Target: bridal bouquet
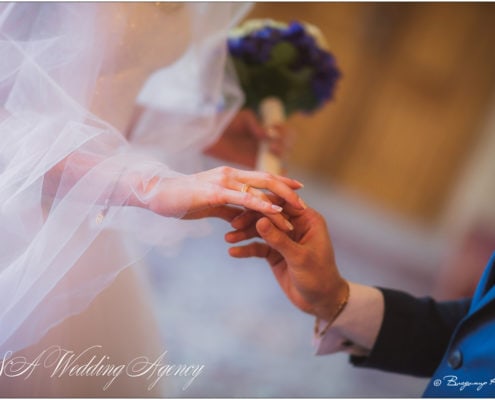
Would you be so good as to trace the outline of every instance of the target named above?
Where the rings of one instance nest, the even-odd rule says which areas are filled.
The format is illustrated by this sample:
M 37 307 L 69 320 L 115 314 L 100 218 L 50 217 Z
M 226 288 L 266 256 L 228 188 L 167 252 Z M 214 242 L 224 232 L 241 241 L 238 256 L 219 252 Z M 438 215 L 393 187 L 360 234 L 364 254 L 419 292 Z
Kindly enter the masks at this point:
M 333 97 L 335 87 L 340 75 L 334 56 L 329 52 L 324 39 L 318 28 L 310 24 L 295 22 L 286 24 L 270 20 L 249 20 L 239 27 L 232 30 L 228 40 L 228 49 L 245 96 L 245 106 L 260 114 L 265 126 L 282 122 L 286 116 L 298 111 L 310 113 L 316 110 Z M 271 172 L 280 173 L 281 168 L 279 159 L 268 161 L 272 166 L 261 165 L 266 163 L 261 159 L 273 156 L 264 147 L 260 151 L 258 168 Z

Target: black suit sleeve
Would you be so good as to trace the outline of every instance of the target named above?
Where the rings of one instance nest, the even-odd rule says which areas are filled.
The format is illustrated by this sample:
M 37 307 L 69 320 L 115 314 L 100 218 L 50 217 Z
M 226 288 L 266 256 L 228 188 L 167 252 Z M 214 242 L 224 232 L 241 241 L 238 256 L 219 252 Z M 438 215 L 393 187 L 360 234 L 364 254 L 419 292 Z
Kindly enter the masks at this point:
M 417 298 L 403 292 L 387 289 L 380 289 L 384 295 L 385 303 L 385 310 L 384 319 L 376 343 L 369 356 L 365 357 L 359 357 L 351 356 L 350 361 L 356 366 L 374 368 L 386 371 L 425 377 L 433 374 L 441 360 L 456 326 L 468 311 L 471 299 L 464 299 L 456 301 L 438 302 L 429 297 L 423 298 Z

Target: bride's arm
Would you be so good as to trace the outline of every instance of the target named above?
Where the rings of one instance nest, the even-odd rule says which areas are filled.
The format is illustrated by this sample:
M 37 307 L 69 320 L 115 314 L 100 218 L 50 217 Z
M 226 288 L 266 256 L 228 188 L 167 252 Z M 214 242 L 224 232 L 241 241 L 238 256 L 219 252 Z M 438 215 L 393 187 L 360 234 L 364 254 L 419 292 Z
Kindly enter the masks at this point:
M 116 205 L 124 205 L 145 208 L 163 216 L 174 217 L 196 218 L 214 215 L 218 212 L 218 207 L 232 205 L 249 208 L 267 215 L 281 229 L 290 231 L 291 227 L 280 213 L 281 207 L 272 203 L 265 193 L 267 191 L 277 195 L 296 208 L 302 209 L 300 199 L 295 191 L 302 186 L 299 182 L 289 178 L 256 171 L 245 171 L 228 167 L 221 167 L 191 175 L 179 174 L 169 170 L 163 165 L 157 162 L 143 159 L 138 169 L 133 168 L 132 163 L 124 167 L 121 159 L 113 165 L 104 158 L 76 152 L 57 164 L 44 176 L 44 195 L 52 198 L 64 196 L 85 174 L 98 167 L 98 179 L 104 179 L 114 183 L 110 193 L 103 194 L 98 203 L 105 207 Z M 139 160 L 134 159 L 129 156 L 129 160 L 138 165 Z

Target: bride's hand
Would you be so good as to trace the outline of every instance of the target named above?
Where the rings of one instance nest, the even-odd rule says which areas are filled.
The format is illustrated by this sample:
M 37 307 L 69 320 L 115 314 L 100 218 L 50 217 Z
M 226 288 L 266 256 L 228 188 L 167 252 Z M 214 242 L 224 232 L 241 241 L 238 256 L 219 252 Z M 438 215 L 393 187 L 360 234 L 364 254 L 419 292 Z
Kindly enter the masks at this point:
M 148 205 L 148 209 L 165 216 L 173 216 L 185 218 L 198 218 L 208 216 L 218 216 L 228 220 L 234 217 L 235 211 L 223 206 L 232 205 L 247 208 L 261 213 L 267 216 L 281 229 L 290 230 L 291 226 L 281 214 L 282 208 L 270 200 L 265 191 L 272 193 L 298 209 L 304 208 L 299 196 L 293 191 L 302 187 L 299 182 L 289 178 L 262 172 L 252 171 L 245 171 L 228 167 L 219 167 L 214 169 L 191 175 L 184 175 L 160 180 L 153 190 L 156 194 L 152 197 Z
M 264 128 L 254 112 L 248 109 L 243 109 L 238 113 L 227 127 L 220 138 L 210 147 L 204 152 L 211 156 L 251 168 L 255 168 L 260 141 L 268 140 L 270 146 L 270 151 L 277 156 L 283 158 L 289 152 L 293 135 L 290 127 L 286 124 L 278 124 L 268 129 Z M 238 151 L 242 148 L 242 152 Z

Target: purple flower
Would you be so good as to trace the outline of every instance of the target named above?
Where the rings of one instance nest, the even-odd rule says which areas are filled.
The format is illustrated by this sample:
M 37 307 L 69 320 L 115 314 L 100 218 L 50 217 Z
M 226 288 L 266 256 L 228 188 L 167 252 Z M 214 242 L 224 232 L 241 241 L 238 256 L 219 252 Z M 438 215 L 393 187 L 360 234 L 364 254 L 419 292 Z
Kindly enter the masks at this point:
M 277 95 L 284 103 L 288 113 L 298 110 L 313 111 L 332 98 L 335 87 L 340 75 L 333 55 L 319 47 L 314 37 L 308 33 L 304 26 L 298 22 L 293 22 L 286 26 L 269 24 L 253 30 L 241 36 L 230 38 L 228 42 L 229 51 L 237 68 L 243 88 L 246 94 L 248 106 L 256 108 L 263 98 L 270 95 Z
M 282 36 L 287 39 L 292 40 L 302 37 L 306 34 L 304 27 L 299 23 L 294 21 L 289 24 L 288 28 L 287 28 L 282 32 Z

